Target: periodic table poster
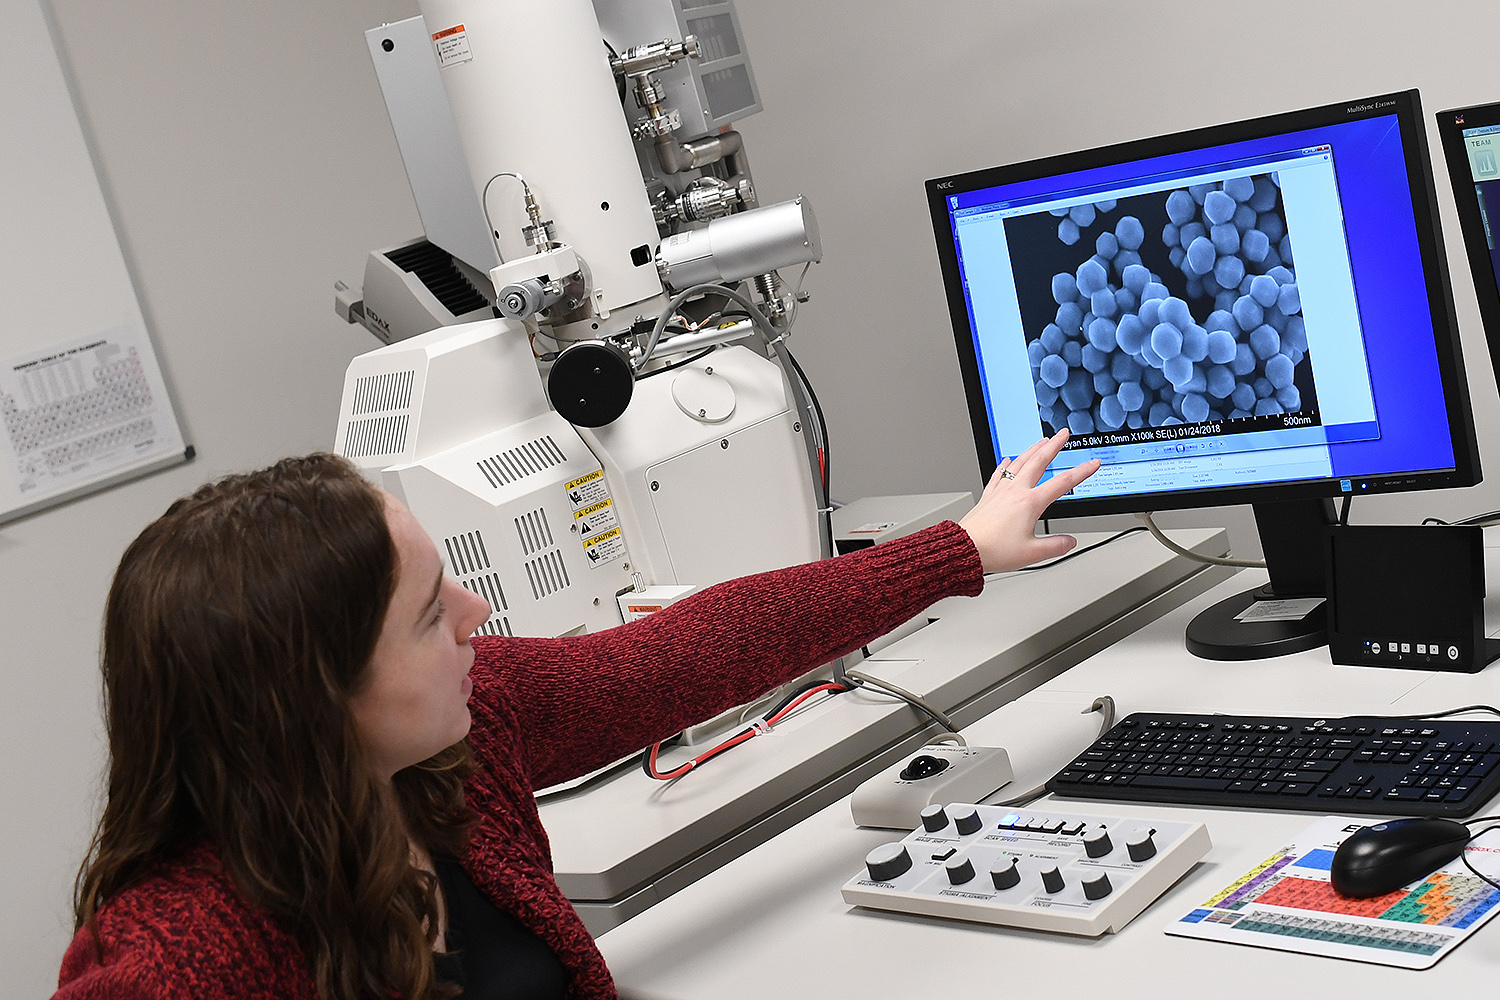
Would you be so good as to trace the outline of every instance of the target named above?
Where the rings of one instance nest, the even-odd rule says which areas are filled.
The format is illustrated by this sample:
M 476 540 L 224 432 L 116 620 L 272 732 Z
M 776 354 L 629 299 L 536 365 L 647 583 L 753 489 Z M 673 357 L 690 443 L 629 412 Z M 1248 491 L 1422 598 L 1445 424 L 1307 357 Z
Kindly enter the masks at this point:
M 0 116 L 0 247 L 0 524 L 187 459 L 191 456 L 165 383 L 72 99 L 41 0 L 0 0 Z

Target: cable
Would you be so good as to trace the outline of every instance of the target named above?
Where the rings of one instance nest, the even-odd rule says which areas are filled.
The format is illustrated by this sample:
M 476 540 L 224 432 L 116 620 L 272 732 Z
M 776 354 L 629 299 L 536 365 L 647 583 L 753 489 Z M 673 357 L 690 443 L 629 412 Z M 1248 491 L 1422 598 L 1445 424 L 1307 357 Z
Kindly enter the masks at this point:
M 715 350 L 715 346 L 711 346 L 682 360 L 661 366 L 650 371 L 636 376 L 637 382 L 690 364 L 703 358 Z
M 846 686 L 835 682 L 819 680 L 813 682 L 789 694 L 759 720 L 703 753 L 666 772 L 657 769 L 657 760 L 664 741 L 655 743 L 645 751 L 641 758 L 643 772 L 654 780 L 667 781 L 682 777 L 698 766 L 757 736 L 762 735 L 816 695 L 825 692 L 840 693 L 849 690 Z
M 687 300 L 695 295 L 709 293 L 727 297 L 743 307 L 768 341 L 775 339 L 781 332 L 748 297 L 734 289 L 719 284 L 705 283 L 692 286 L 675 296 L 657 318 L 640 359 L 633 366 L 637 372 L 647 363 L 655 352 L 668 321 Z
M 497 254 L 503 259 L 498 231 L 494 227 L 488 210 L 487 195 L 491 184 L 499 178 L 508 176 L 516 179 L 522 184 L 523 190 L 529 192 L 529 187 L 524 179 L 519 173 L 508 171 L 502 171 L 492 176 L 486 183 L 481 194 L 481 205 L 490 235 L 494 243 Z
M 830 449 L 828 440 L 826 419 L 815 390 L 805 372 L 787 347 L 783 344 L 779 349 L 785 355 L 801 383 L 805 388 L 818 424 L 817 432 L 819 440 L 820 466 L 825 501 L 831 493 Z M 830 519 L 829 526 L 830 537 L 832 532 Z M 831 510 L 827 516 L 831 519 Z
M 1469 860 L 1467 854 L 1467 843 L 1465 849 L 1459 854 L 1460 859 L 1473 875 L 1500 891 L 1500 882 L 1478 871 Z M 1468 842 L 1470 844 L 1483 835 L 1496 829 L 1500 829 L 1500 825 L 1492 825 L 1472 834 Z M 1486 817 L 1487 820 L 1495 817 Z
M 1264 561 L 1246 560 L 1207 556 L 1196 553 L 1181 546 L 1169 539 L 1154 522 L 1151 512 L 1143 512 L 1136 515 L 1159 542 L 1175 553 L 1195 561 L 1211 565 L 1264 569 L 1268 567 Z
M 1450 522 L 1434 517 L 1423 518 L 1422 525 L 1461 526 L 1486 526 L 1500 520 L 1500 509 L 1476 515 L 1456 521 Z
M 1476 704 L 1437 712 L 1400 715 L 1381 715 L 1372 717 L 1390 719 L 1409 719 L 1413 720 L 1445 718 L 1470 712 L 1483 712 L 1500 717 L 1500 708 L 1482 704 Z M 1356 718 L 1361 716 L 1348 716 L 1347 718 Z
M 1102 712 L 1102 721 L 1098 732 L 1091 743 L 1100 739 L 1113 728 L 1116 720 L 1116 704 L 1110 695 L 1102 695 L 1094 700 L 1092 704 L 1079 714 L 1086 714 L 1097 711 Z M 1024 805 L 1044 794 L 1046 790 L 1045 782 L 1019 794 L 1002 801 L 988 804 L 1006 807 Z
M 1100 541 L 1070 552 L 1060 557 L 1041 563 L 1021 568 L 1014 572 L 1032 572 L 1045 569 L 1074 558 L 1131 534 L 1142 532 L 1148 530 L 1145 526 L 1135 526 L 1121 531 Z
M 873 688 L 907 703 L 924 714 L 957 738 L 960 745 L 967 745 L 953 720 L 943 712 L 927 702 L 923 698 L 892 683 L 872 676 L 857 670 L 846 670 L 842 673 L 853 686 Z

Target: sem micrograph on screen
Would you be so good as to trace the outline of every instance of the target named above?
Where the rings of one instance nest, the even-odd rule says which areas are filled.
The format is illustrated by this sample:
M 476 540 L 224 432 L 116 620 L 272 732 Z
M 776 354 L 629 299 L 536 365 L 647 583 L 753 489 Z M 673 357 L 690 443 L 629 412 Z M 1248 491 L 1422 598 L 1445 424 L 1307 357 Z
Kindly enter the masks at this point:
M 1116 443 L 1122 431 L 1131 439 L 1234 433 L 1321 424 L 1293 255 L 1294 234 L 1288 232 L 1277 174 L 1273 171 L 1006 218 L 1006 241 L 1028 251 L 1011 259 L 1039 413 L 1048 434 L 1067 427 L 1074 436 L 1073 448 Z

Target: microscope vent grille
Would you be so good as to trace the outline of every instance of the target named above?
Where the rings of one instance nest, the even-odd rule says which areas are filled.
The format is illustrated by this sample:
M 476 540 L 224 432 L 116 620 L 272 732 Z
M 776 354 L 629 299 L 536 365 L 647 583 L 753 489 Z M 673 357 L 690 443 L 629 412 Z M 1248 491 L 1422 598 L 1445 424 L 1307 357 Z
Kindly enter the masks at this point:
M 412 369 L 401 371 L 361 377 L 356 380 L 351 409 L 351 414 L 355 416 L 409 409 L 416 372 Z
M 451 569 L 455 577 L 465 577 L 489 568 L 491 564 L 481 533 L 477 530 L 446 538 L 445 542 Z
M 524 554 L 530 556 L 555 544 L 548 520 L 544 509 L 539 508 L 514 519 Z
M 376 417 L 349 422 L 346 426 L 343 454 L 350 458 L 361 458 L 386 455 L 397 455 L 405 451 L 409 416 L 403 413 L 388 416 Z
M 491 617 L 476 630 L 476 634 L 512 636 L 514 634 L 508 619 L 501 612 L 509 609 L 498 574 L 487 573 L 460 582 L 465 588 L 485 598 L 492 611 Z
M 566 462 L 566 457 L 550 435 L 544 435 L 524 444 L 477 462 L 478 467 L 492 486 L 497 489 L 549 468 Z
M 525 562 L 525 568 L 532 588 L 534 599 L 540 600 L 569 587 L 571 583 L 559 549 L 553 549 L 538 557 Z

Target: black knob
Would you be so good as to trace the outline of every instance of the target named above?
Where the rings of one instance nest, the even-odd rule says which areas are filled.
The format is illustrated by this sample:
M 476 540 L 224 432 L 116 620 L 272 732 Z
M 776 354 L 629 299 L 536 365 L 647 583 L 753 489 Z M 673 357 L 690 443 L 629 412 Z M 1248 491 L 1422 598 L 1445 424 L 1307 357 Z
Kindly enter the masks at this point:
M 1100 858 L 1110 853 L 1113 849 L 1113 845 L 1107 830 L 1100 829 L 1085 835 L 1084 846 L 1087 856 L 1091 858 Z
M 1065 886 L 1065 882 L 1061 873 L 1058 868 L 1054 867 L 1041 872 L 1041 877 L 1044 889 L 1049 893 L 1054 894 L 1062 892 Z
M 928 833 L 935 833 L 944 829 L 949 823 L 948 817 L 943 806 L 934 804 L 923 809 L 920 815 L 923 827 Z
M 909 781 L 927 778 L 940 773 L 948 768 L 950 763 L 947 759 L 926 754 L 922 754 L 913 758 L 899 774 L 900 779 Z
M 1132 862 L 1144 862 L 1156 855 L 1157 849 L 1152 836 L 1153 831 L 1145 831 L 1133 837 L 1127 841 L 1127 849 Z
M 898 842 L 883 845 L 872 850 L 866 857 L 866 864 L 871 879 L 875 881 L 891 881 L 912 868 L 912 858 L 904 845 Z
M 1009 864 L 992 868 L 990 872 L 991 878 L 996 889 L 1001 890 L 1009 889 L 1019 884 L 1021 877 L 1016 859 L 1012 858 Z
M 1096 900 L 1104 898 L 1112 892 L 1112 887 L 1106 873 L 1100 872 L 1096 878 L 1086 879 L 1082 882 L 1083 891 L 1087 899 Z
M 955 826 L 959 834 L 966 835 L 978 832 L 982 826 L 982 821 L 976 809 L 970 808 L 959 813 L 955 818 Z
M 968 857 L 962 856 L 950 860 L 944 865 L 951 885 L 961 885 L 970 881 L 976 876 L 972 863 Z

